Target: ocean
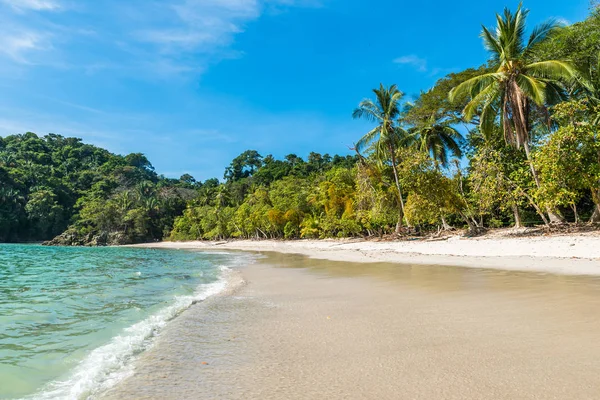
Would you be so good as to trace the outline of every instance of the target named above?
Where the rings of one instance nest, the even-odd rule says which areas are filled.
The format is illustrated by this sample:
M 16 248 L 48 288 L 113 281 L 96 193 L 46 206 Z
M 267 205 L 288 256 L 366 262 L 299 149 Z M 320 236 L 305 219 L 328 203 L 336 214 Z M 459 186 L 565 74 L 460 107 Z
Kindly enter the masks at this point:
M 196 301 L 200 301 L 225 289 L 229 267 L 239 264 L 242 254 L 132 248 L 82 248 L 0 244 L 0 399 L 86 399 L 104 391 L 133 373 L 132 363 L 139 354 L 152 345 L 153 339 L 170 321 Z

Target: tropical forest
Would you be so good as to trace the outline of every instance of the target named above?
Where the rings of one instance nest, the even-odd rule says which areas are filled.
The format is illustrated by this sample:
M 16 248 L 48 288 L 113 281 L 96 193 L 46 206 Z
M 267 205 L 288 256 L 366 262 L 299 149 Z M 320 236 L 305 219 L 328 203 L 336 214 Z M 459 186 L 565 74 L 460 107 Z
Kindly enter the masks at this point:
M 400 238 L 459 230 L 474 236 L 493 228 L 592 226 L 600 222 L 600 10 L 594 6 L 586 20 L 565 26 L 551 20 L 534 27 L 526 24 L 529 11 L 520 6 L 497 15 L 495 27 L 482 27 L 481 38 L 490 58 L 463 71 L 448 74 L 417 96 L 405 96 L 400 85 L 375 82 L 370 96 L 348 111 L 348 117 L 368 122 L 370 127 L 362 137 L 348 138 L 355 144 L 347 156 L 311 153 L 303 157 L 292 153 L 280 159 L 260 153 L 260 149 L 248 150 L 233 159 L 222 177 L 199 182 L 187 174 L 175 179 L 159 175 L 144 154 L 117 155 L 77 139 L 56 135 L 17 134 L 0 138 L 0 242 L 47 241 L 52 244 L 102 245 L 164 240 L 281 239 L 355 237 Z

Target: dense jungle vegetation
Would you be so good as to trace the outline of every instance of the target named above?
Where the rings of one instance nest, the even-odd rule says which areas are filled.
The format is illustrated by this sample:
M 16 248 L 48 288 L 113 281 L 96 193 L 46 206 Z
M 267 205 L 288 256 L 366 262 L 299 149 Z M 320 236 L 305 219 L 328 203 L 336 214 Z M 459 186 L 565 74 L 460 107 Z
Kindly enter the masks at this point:
M 126 243 L 160 239 L 289 238 L 317 238 L 416 233 L 464 227 L 475 233 L 489 227 L 600 222 L 600 13 L 595 6 L 586 20 L 563 28 L 552 20 L 528 30 L 526 24 L 527 11 L 520 7 L 514 12 L 507 10 L 497 16 L 497 27 L 482 29 L 483 42 L 490 55 L 485 64 L 447 75 L 413 101 L 408 101 L 396 85 L 374 88 L 372 99 L 364 99 L 349 116 L 370 121 L 373 129 L 356 140 L 354 156 L 333 156 L 311 153 L 306 160 L 292 153 L 281 160 L 249 150 L 232 160 L 221 183 L 217 178 L 198 183 L 188 174 L 178 180 L 159 177 L 143 154 L 119 156 L 74 139 L 51 134 L 41 138 L 31 133 L 0 138 L 0 241 L 48 239 L 66 230 L 56 243 L 77 244 Z
M 159 239 L 169 232 L 175 218 L 183 212 L 187 201 L 196 196 L 195 183 L 185 176 L 179 180 L 167 179 L 157 175 L 147 158 L 143 154 L 115 155 L 103 149 L 84 143 L 79 139 L 50 134 L 42 138 L 32 133 L 0 138 L 0 241 L 36 241 L 50 239 L 66 230 L 70 225 L 70 230 L 75 236 L 72 244 L 106 244 L 110 235 L 114 242 L 132 242 Z

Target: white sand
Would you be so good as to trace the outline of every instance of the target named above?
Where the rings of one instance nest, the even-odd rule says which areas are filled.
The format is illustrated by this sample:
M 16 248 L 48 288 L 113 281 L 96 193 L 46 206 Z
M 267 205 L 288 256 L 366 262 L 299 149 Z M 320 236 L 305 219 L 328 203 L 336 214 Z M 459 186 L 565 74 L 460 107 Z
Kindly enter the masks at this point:
M 231 292 L 197 304 L 172 321 L 158 337 L 154 346 L 140 356 L 135 365 L 135 373 L 101 398 L 108 400 L 133 399 L 160 400 L 169 399 L 286 400 L 290 399 L 367 400 L 413 399 L 417 400 L 598 399 L 600 391 L 600 348 L 597 344 L 600 322 L 597 312 L 600 307 L 599 278 L 508 273 L 498 271 L 422 266 L 418 268 L 399 268 L 392 264 L 370 264 L 338 263 L 273 253 L 252 265 L 241 265 L 239 270 L 246 283 L 233 288 Z
M 554 236 L 499 238 L 463 238 L 456 236 L 445 240 L 429 241 L 402 241 L 380 242 L 360 240 L 342 240 L 254 241 L 247 240 L 223 242 L 168 242 L 134 245 L 141 247 L 212 250 L 222 249 L 303 254 L 313 258 L 352 262 L 390 262 L 397 263 L 450 265 L 467 267 L 542 272 L 572 275 L 600 275 L 600 237 L 597 233 Z

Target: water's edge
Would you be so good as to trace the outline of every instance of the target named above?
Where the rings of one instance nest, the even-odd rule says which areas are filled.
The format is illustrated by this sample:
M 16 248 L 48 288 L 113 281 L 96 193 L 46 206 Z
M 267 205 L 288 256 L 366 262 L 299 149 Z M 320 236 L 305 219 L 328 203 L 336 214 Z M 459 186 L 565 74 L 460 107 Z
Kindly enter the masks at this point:
M 91 399 L 96 398 L 115 386 L 135 372 L 135 363 L 140 354 L 152 347 L 157 337 L 166 325 L 195 305 L 202 302 L 211 297 L 222 295 L 232 291 L 244 283 L 241 273 L 235 269 L 253 261 L 257 257 L 248 253 L 238 253 L 238 257 L 227 265 L 218 265 L 221 273 L 217 281 L 209 283 L 200 284 L 193 295 L 175 297 L 173 304 L 161 309 L 157 312 L 125 329 L 108 343 L 95 349 L 75 367 L 67 379 L 48 383 L 35 394 L 25 397 L 21 400 L 72 399 Z

